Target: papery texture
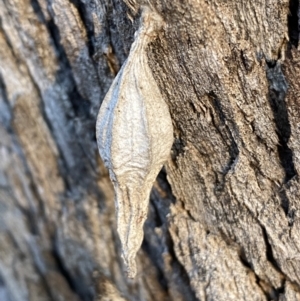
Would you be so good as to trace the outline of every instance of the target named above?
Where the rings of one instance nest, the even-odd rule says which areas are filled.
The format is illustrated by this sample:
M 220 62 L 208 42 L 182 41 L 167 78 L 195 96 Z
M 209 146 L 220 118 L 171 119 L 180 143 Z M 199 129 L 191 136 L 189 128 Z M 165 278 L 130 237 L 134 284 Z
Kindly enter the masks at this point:
M 148 64 L 146 49 L 148 44 L 155 36 L 156 30 L 161 26 L 162 22 L 156 14 L 147 10 L 143 15 L 141 25 L 137 33 L 128 58 L 122 67 L 112 84 L 101 106 L 97 120 L 97 138 L 100 154 L 108 170 L 115 189 L 115 198 L 117 214 L 118 231 L 122 245 L 123 258 L 128 270 L 128 277 L 135 277 L 136 271 L 135 256 L 141 245 L 143 238 L 143 226 L 147 216 L 150 191 L 158 173 L 169 156 L 173 140 L 173 132 L 171 119 L 168 107 L 162 97 Z

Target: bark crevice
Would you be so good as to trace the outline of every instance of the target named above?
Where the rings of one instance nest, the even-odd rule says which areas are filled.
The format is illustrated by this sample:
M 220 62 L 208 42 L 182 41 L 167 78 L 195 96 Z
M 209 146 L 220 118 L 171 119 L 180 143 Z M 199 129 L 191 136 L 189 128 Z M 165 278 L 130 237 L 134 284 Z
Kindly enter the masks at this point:
M 290 0 L 289 3 L 288 25 L 288 33 L 290 41 L 291 44 L 297 48 L 298 47 L 299 39 L 299 0 Z
M 58 243 L 54 237 L 53 242 L 53 246 L 51 254 L 53 258 L 57 268 L 60 275 L 62 275 L 69 287 L 72 292 L 79 297 L 79 300 L 86 301 L 93 301 L 94 297 L 90 290 L 90 288 L 85 285 L 85 280 L 79 278 L 75 278 L 66 266 L 64 262 L 64 258 L 61 257 L 59 250 Z
M 82 22 L 85 28 L 87 37 L 87 45 L 89 54 L 92 59 L 94 54 L 95 53 L 94 42 L 94 29 L 93 22 L 89 19 L 89 15 L 87 9 L 88 9 L 86 4 L 80 0 L 69 0 L 76 8 L 78 12 Z
M 268 98 L 273 114 L 274 120 L 276 127 L 276 133 L 278 137 L 279 142 L 277 146 L 279 157 L 283 168 L 285 172 L 285 176 L 284 183 L 286 183 L 290 180 L 297 175 L 293 160 L 293 153 L 288 144 L 291 134 L 291 128 L 288 115 L 287 106 L 285 100 L 286 95 L 288 86 L 283 73 L 281 69 L 281 65 L 279 61 L 268 61 L 267 64 L 267 68 L 266 72 L 269 83 L 269 93 Z

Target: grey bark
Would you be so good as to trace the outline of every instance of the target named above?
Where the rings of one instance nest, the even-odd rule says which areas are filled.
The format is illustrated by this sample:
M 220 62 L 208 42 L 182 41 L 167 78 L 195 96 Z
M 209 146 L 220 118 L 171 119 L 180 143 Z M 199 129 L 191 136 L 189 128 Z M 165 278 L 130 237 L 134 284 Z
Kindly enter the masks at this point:
M 170 110 L 174 129 L 174 142 L 171 155 L 153 188 L 143 244 L 137 258 L 138 276 L 132 281 L 125 276 L 116 229 L 112 184 L 98 154 L 95 138 L 95 119 L 101 103 L 114 77 L 128 55 L 140 14 L 140 2 L 115 0 L 0 0 L 0 301 L 49 300 L 115 300 L 300 300 L 300 185 L 298 175 L 300 171 L 300 121 L 299 98 L 300 53 L 298 49 L 299 31 L 299 4 L 297 0 L 181 1 L 152 0 L 147 3 L 162 16 L 166 25 L 148 49 L 149 60 L 154 77 Z

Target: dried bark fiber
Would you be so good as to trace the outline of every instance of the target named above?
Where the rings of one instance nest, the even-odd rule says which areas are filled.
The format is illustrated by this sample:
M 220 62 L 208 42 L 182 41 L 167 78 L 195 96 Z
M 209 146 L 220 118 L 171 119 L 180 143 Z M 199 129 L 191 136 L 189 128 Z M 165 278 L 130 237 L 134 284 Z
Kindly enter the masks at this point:
M 128 281 L 121 259 L 121 246 L 117 237 L 112 187 L 105 169 L 97 153 L 94 127 L 100 104 L 119 69 L 127 58 L 139 18 L 139 3 L 132 0 L 122 1 L 2 0 L 0 4 L 0 263 L 0 300 L 265 300 L 300 300 L 299 154 L 299 77 L 300 71 L 298 43 L 299 37 L 298 2 L 282 0 L 258 1 L 147 1 L 162 17 L 166 25 L 147 49 L 148 61 L 163 98 L 167 102 L 173 122 L 175 139 L 170 159 L 158 178 L 151 193 L 151 205 L 144 229 L 145 238 L 137 257 L 137 278 Z

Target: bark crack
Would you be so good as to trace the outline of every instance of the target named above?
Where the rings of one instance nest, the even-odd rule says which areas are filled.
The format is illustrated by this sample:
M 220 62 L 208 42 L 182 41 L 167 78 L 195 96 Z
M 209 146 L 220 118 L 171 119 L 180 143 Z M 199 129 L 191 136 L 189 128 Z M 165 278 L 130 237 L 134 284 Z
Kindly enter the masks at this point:
M 299 39 L 299 19 L 298 15 L 299 11 L 299 0 L 290 0 L 289 5 L 288 25 L 288 33 L 290 41 L 291 44 L 297 48 L 298 47 Z
M 262 230 L 263 236 L 265 242 L 266 248 L 266 255 L 267 259 L 273 266 L 282 276 L 283 277 L 282 281 L 282 285 L 278 288 L 276 288 L 276 290 L 278 293 L 278 295 L 283 293 L 284 291 L 285 283 L 287 280 L 295 285 L 296 288 L 297 286 L 297 289 L 300 289 L 299 284 L 296 283 L 290 279 L 289 278 L 281 269 L 276 260 L 273 254 L 273 251 L 271 241 L 270 243 L 269 239 L 265 226 L 261 223 L 259 221 L 259 224 Z
M 222 107 L 221 102 L 217 96 L 212 90 L 208 95 L 212 103 L 215 110 L 216 114 L 211 113 L 213 123 L 216 129 L 219 133 L 221 137 L 226 144 L 227 148 L 228 148 L 229 156 L 230 157 L 224 169 L 224 178 L 236 163 L 238 158 L 239 154 L 238 144 L 236 142 L 234 138 L 234 136 L 228 124 L 228 119 Z M 216 123 L 215 116 L 216 115 L 217 115 L 219 120 Z M 225 127 L 225 131 L 224 131 L 219 127 L 221 126 Z M 227 143 L 229 139 L 229 146 Z
M 51 252 L 57 268 L 60 274 L 63 276 L 67 283 L 70 289 L 74 294 L 78 296 L 80 300 L 85 301 L 93 301 L 94 297 L 89 288 L 85 285 L 85 281 L 83 281 L 79 278 L 75 278 L 69 270 L 65 265 L 64 263 L 65 259 L 61 257 L 59 250 L 58 243 L 56 239 L 54 238 L 52 242 L 52 246 L 53 246 L 52 252 Z
M 169 253 L 172 259 L 172 263 L 173 269 L 178 271 L 178 275 L 180 275 L 181 285 L 184 283 L 186 285 L 183 285 L 182 289 L 184 290 L 185 296 L 189 298 L 186 300 L 195 301 L 199 301 L 199 299 L 197 298 L 195 293 L 190 284 L 190 279 L 184 266 L 177 257 L 174 250 L 174 243 L 169 232 L 168 233 L 168 238 L 169 245 L 168 247 Z
M 162 169 L 157 178 L 158 188 L 154 190 L 151 196 L 151 205 L 154 209 L 148 220 L 145 225 L 149 234 L 145 235 L 142 247 L 145 252 L 151 260 L 152 264 L 156 267 L 158 280 L 162 287 L 166 292 L 173 287 L 169 287 L 170 278 L 174 281 L 180 293 L 186 300 L 199 301 L 190 283 L 190 278 L 184 266 L 176 256 L 174 243 L 171 235 L 168 229 L 172 226 L 168 225 L 168 220 L 167 216 L 170 211 L 169 206 L 176 201 L 172 192 L 171 187 L 167 179 L 166 171 Z M 163 253 L 169 253 L 170 259 L 171 271 L 165 270 L 164 263 L 162 256 Z M 155 229 L 161 228 L 163 235 L 163 239 L 157 236 Z M 150 235 L 156 236 L 156 244 L 152 238 L 149 239 Z M 159 190 L 163 191 L 164 195 L 159 195 Z
M 92 119 L 90 112 L 91 105 L 89 101 L 81 96 L 77 89 L 77 87 L 72 73 L 72 69 L 70 64 L 66 53 L 63 46 L 60 41 L 60 37 L 59 30 L 53 19 L 53 13 L 49 7 L 49 14 L 52 18 L 47 21 L 44 16 L 40 6 L 37 0 L 31 0 L 31 4 L 36 14 L 39 18 L 45 25 L 47 28 L 57 54 L 58 58 L 61 67 L 56 74 L 57 82 L 61 82 L 67 78 L 69 82 L 70 87 L 67 92 L 69 101 L 70 101 L 76 116 L 81 117 L 88 120 Z
M 288 144 L 291 134 L 291 126 L 289 120 L 287 108 L 285 100 L 286 95 L 288 87 L 285 77 L 281 69 L 281 65 L 279 61 L 267 61 L 267 68 L 266 73 L 269 84 L 269 93 L 268 98 L 273 114 L 276 127 L 276 131 L 278 138 L 279 142 L 277 146 L 279 156 L 281 164 L 285 172 L 285 176 L 284 183 L 286 183 L 290 180 L 297 175 L 293 160 L 293 153 Z
M 89 54 L 91 58 L 92 58 L 95 52 L 94 43 L 94 28 L 93 23 L 89 18 L 89 16 L 86 7 L 88 6 L 80 0 L 70 0 L 70 1 L 76 8 L 83 24 L 85 28 L 87 37 L 87 45 Z
M 282 294 L 284 289 L 285 282 L 285 278 L 283 281 L 282 285 L 278 288 L 273 287 L 273 286 L 261 279 L 255 271 L 251 263 L 247 261 L 245 254 L 243 246 L 239 251 L 239 257 L 241 262 L 245 268 L 251 271 L 255 277 L 257 286 L 261 289 L 262 292 L 265 296 L 267 300 L 279 301 L 280 294 Z

